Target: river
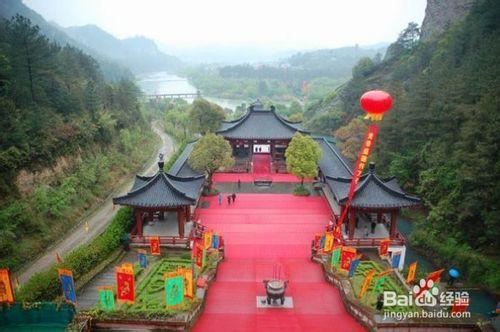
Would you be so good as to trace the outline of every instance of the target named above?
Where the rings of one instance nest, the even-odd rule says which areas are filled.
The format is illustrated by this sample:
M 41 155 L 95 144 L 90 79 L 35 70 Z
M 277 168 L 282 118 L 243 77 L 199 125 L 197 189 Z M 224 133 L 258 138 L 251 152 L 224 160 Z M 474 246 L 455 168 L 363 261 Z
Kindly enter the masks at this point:
M 473 313 L 480 313 L 487 316 L 489 312 L 494 311 L 497 305 L 495 298 L 486 292 L 478 289 L 468 290 L 470 298 L 470 305 L 468 310 Z M 407 265 L 415 261 L 418 261 L 418 269 L 428 272 L 431 272 L 438 269 L 438 267 L 415 251 L 412 247 L 408 245 L 406 250 L 405 265 Z M 407 239 L 413 230 L 413 226 L 411 222 L 402 218 L 398 218 L 398 229 Z M 447 271 L 444 271 L 443 275 L 447 280 Z
M 186 78 L 165 72 L 157 72 L 152 74 L 142 75 L 138 75 L 137 82 L 143 93 L 147 94 L 192 93 L 196 93 L 198 89 L 191 84 Z M 246 102 L 248 106 L 248 101 L 233 99 L 226 99 L 202 95 L 202 97 L 225 108 L 230 109 L 234 111 L 236 107 Z M 194 98 L 188 98 L 187 101 L 192 102 Z

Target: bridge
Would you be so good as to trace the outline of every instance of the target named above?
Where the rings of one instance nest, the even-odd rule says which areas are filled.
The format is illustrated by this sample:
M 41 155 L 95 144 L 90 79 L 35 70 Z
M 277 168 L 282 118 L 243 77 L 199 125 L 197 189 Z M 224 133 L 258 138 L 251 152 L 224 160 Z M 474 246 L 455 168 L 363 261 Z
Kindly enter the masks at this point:
M 155 94 L 146 94 L 145 97 L 150 100 L 172 99 L 177 99 L 200 98 L 201 94 L 199 90 L 197 92 L 193 93 L 192 92 L 186 93 L 175 93 Z

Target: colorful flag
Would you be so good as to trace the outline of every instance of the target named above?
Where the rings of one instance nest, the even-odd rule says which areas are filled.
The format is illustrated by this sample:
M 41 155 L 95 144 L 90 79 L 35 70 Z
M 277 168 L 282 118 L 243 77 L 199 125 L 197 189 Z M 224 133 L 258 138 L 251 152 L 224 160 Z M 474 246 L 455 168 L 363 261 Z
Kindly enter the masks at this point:
M 154 255 L 158 256 L 161 255 L 160 242 L 160 240 L 158 236 L 152 236 L 154 237 L 150 237 L 150 244 L 151 254 Z
M 103 310 L 108 311 L 114 310 L 115 304 L 115 302 L 113 290 L 112 286 L 100 286 L 98 287 L 99 297 L 99 302 L 100 306 Z
M 182 269 L 178 269 L 178 272 L 182 274 L 184 279 L 184 296 L 186 297 L 193 298 L 194 289 L 193 288 L 193 270 L 190 268 L 186 268 Z
M 442 273 L 444 270 L 445 269 L 441 269 L 439 270 L 434 271 L 430 273 L 429 273 L 426 279 L 428 280 L 432 280 L 434 283 L 438 283 L 440 281 Z
M 341 228 L 339 225 L 335 225 L 333 229 L 333 233 L 334 239 L 339 239 L 339 241 L 342 237 Z
M 203 258 L 204 254 L 203 254 L 205 250 L 203 244 L 202 244 L 198 241 L 196 241 L 193 249 L 194 251 L 194 257 L 195 263 L 200 269 L 203 268 L 204 264 L 204 262 Z
M 127 269 L 120 268 L 119 266 L 116 270 L 117 288 L 117 301 L 120 303 L 134 303 L 135 299 L 134 275 Z
M 319 249 L 319 242 L 322 235 L 321 233 L 316 233 L 314 236 L 313 248 L 315 249 Z
M 359 298 L 362 298 L 368 289 L 373 277 L 375 273 L 375 271 L 376 270 L 372 269 L 366 275 L 364 280 L 359 294 Z
M 74 285 L 74 281 L 72 271 L 65 269 L 58 269 L 58 273 L 62 288 L 63 294 L 64 297 L 66 301 L 76 304 L 77 303 L 76 299 L 76 295 Z
M 165 287 L 166 303 L 167 307 L 175 306 L 183 302 L 184 296 L 184 276 L 176 272 L 165 273 Z
M 147 268 L 148 264 L 147 257 L 145 253 L 143 252 L 139 252 L 138 254 L 138 258 L 140 265 L 141 268 Z
M 219 238 L 218 234 L 214 233 L 212 236 L 212 248 L 217 249 L 219 248 Z
M 348 247 L 342 247 L 341 254 L 341 259 L 340 268 L 348 272 L 351 264 L 351 261 L 355 259 L 356 255 L 356 248 Z
M 386 239 L 381 240 L 379 248 L 379 256 L 384 257 L 388 255 L 388 250 L 390 242 L 390 239 L 388 238 Z
M 335 247 L 332 252 L 331 266 L 338 267 L 340 263 L 341 253 L 342 248 L 340 245 L 339 247 Z
M 212 241 L 212 236 L 213 232 L 211 231 L 207 231 L 203 233 L 204 239 L 204 247 L 205 249 L 209 249 L 211 247 Z
M 7 268 L 4 268 L 0 269 L 0 303 L 7 303 L 11 304 L 14 303 L 15 299 L 10 276 L 9 271 Z
M 319 249 L 323 249 L 324 248 L 325 240 L 325 234 L 321 235 L 321 236 L 319 240 Z
M 356 269 L 358 266 L 360 262 L 359 258 L 354 260 L 352 260 L 349 268 L 348 277 L 351 278 L 354 276 Z
M 409 265 L 407 279 L 406 277 L 406 282 L 409 283 L 413 282 L 415 279 L 416 272 L 417 266 L 417 260 Z
M 324 249 L 323 247 L 324 252 L 329 252 L 332 250 L 334 242 L 333 234 L 328 232 L 325 234 Z
M 397 251 L 392 253 L 391 262 L 391 267 L 398 270 L 400 262 L 401 258 L 401 251 Z

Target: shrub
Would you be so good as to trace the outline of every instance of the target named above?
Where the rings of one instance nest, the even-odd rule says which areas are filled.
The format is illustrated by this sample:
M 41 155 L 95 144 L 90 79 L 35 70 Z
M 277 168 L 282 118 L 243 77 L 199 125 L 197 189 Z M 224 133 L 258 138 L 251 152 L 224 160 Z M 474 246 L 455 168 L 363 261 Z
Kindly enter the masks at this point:
M 61 292 L 57 272 L 57 268 L 65 268 L 72 271 L 76 283 L 83 275 L 90 271 L 97 265 L 102 262 L 121 245 L 122 238 L 130 229 L 133 222 L 133 217 L 131 209 L 127 208 L 121 208 L 117 213 L 110 224 L 102 234 L 97 237 L 91 242 L 81 246 L 72 251 L 65 257 L 62 263 L 54 265 L 45 271 L 37 273 L 30 278 L 21 288 L 17 294 L 18 300 L 31 302 L 36 301 L 50 301 L 59 296 Z
M 310 195 L 310 191 L 303 185 L 302 184 L 298 184 L 294 189 L 293 194 L 299 196 L 308 196 Z

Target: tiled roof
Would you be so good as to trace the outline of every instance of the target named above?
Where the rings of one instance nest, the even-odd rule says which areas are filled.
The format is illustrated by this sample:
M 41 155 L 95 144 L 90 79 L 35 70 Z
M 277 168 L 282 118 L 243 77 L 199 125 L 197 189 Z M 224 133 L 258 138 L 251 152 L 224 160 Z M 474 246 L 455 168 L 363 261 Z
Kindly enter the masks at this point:
M 196 141 L 187 144 L 183 151 L 172 166 L 169 171 L 169 173 L 177 176 L 188 177 L 198 176 L 202 174 L 194 170 L 190 167 L 187 161 L 196 143 Z
M 413 196 L 406 194 L 397 183 L 394 178 L 385 181 L 379 178 L 375 172 L 375 167 L 372 162 L 368 173 L 362 176 L 357 186 L 351 206 L 361 208 L 397 208 L 413 206 L 420 204 L 420 200 Z M 340 203 L 346 203 L 348 196 L 350 186 L 351 178 L 343 178 L 327 176 L 326 181 L 333 193 L 336 200 Z
M 261 103 L 257 102 L 249 106 L 247 113 L 239 119 L 232 121 L 223 121 L 217 133 L 227 138 L 238 139 L 291 139 L 296 132 L 309 133 L 298 123 L 289 121 L 278 115 L 273 107 L 270 109 L 265 109 Z
M 130 192 L 123 196 L 113 198 L 113 203 L 116 204 L 137 207 L 153 207 L 151 208 L 172 207 L 194 204 L 200 196 L 201 190 L 205 179 L 203 175 L 192 177 L 181 177 L 169 174 L 161 170 L 153 176 L 137 176 L 134 184 Z

